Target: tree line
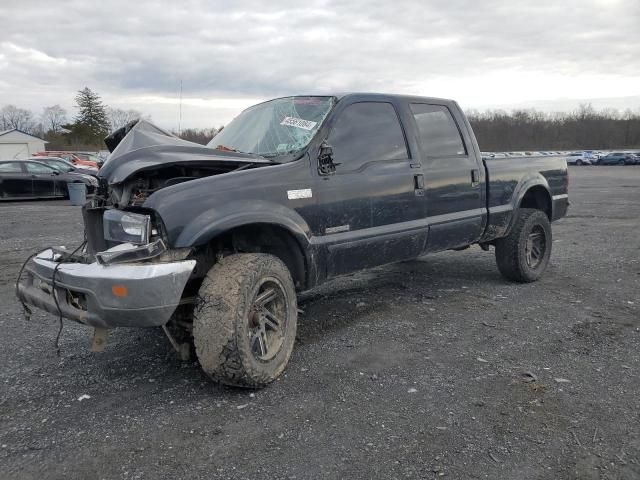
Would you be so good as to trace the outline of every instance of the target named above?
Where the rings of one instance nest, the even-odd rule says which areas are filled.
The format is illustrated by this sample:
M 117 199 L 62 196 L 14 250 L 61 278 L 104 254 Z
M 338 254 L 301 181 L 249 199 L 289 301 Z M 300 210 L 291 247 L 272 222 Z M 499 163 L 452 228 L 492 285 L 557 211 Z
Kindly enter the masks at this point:
M 31 111 L 11 105 L 7 105 L 0 109 L 0 130 L 17 129 L 44 139 L 50 142 L 49 148 L 53 145 L 54 149 L 61 149 L 81 146 L 92 149 L 100 149 L 104 148 L 102 141 L 110 132 L 124 125 L 134 119 L 141 118 L 142 114 L 135 110 L 124 110 L 104 105 L 99 95 L 87 87 L 77 92 L 75 100 L 78 113 L 74 118 L 70 119 L 67 111 L 59 105 L 45 107 L 39 115 L 35 115 Z
M 70 119 L 68 112 L 59 105 L 45 107 L 40 114 L 36 115 L 29 110 L 12 105 L 6 105 L 0 109 L 0 131 L 15 129 L 34 135 L 48 141 L 48 150 L 100 150 L 105 148 L 103 139 L 112 132 L 132 121 L 143 118 L 150 121 L 151 117 L 133 109 L 126 110 L 115 108 L 105 105 L 99 95 L 90 88 L 86 87 L 76 93 L 75 99 L 76 115 Z M 198 143 L 205 144 L 223 127 L 198 129 L 192 128 L 172 133 L 184 139 Z
M 614 109 L 596 110 L 589 104 L 583 104 L 576 111 L 568 113 L 545 113 L 535 110 L 516 110 L 508 112 L 498 110 L 481 112 L 471 111 L 467 114 L 482 151 L 515 151 L 562 150 L 632 148 L 640 148 L 640 112 L 626 111 L 622 113 Z
M 640 147 L 640 112 L 626 111 L 622 113 L 614 109 L 596 110 L 589 103 L 570 113 L 546 113 L 535 110 L 514 110 L 510 112 L 499 110 L 489 110 L 484 112 L 470 111 L 467 114 L 482 151 L 512 151 L 634 148 Z M 108 134 L 133 120 L 141 118 L 151 119 L 136 110 L 124 110 L 104 105 L 100 96 L 87 87 L 76 93 L 75 101 L 77 110 L 76 116 L 70 119 L 67 111 L 59 105 L 45 107 L 40 115 L 34 115 L 31 111 L 7 104 L 0 111 L 0 130 L 17 129 L 37 136 L 49 141 L 49 149 L 77 149 L 98 150 L 104 148 L 103 140 Z M 221 128 L 188 128 L 174 134 L 184 139 L 201 144 L 207 144 Z

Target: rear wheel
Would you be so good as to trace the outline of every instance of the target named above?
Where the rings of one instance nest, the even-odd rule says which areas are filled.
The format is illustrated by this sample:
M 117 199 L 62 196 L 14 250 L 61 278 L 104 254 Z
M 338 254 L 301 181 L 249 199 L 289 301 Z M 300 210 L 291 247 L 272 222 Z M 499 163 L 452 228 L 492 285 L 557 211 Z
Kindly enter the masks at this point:
M 625 161 L 624 160 L 620 160 L 618 163 L 618 165 L 624 166 L 625 165 Z
M 582 160 L 577 160 L 576 163 L 577 166 L 582 166 L 583 164 Z
M 295 289 L 290 273 L 284 263 L 275 256 L 266 254 L 236 254 L 225 258 L 212 267 L 202 283 L 194 311 L 193 331 L 196 353 L 203 370 L 215 381 L 229 385 L 254 388 L 264 386 L 276 379 L 285 368 L 291 355 L 296 334 L 297 316 L 297 306 Z
M 520 209 L 515 224 L 507 237 L 502 238 L 496 241 L 496 260 L 499 271 L 507 279 L 519 282 L 532 282 L 537 280 L 544 272 L 548 264 L 551 252 L 552 242 L 552 234 L 550 222 L 546 214 L 540 210 L 530 209 Z

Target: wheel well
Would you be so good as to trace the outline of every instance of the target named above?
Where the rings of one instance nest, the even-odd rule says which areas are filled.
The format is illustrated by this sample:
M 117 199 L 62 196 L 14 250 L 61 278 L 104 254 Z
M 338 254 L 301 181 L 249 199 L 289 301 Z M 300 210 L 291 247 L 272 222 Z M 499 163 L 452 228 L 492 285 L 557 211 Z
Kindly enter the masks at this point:
M 526 208 L 537 209 L 545 212 L 551 222 L 552 216 L 552 203 L 550 194 L 545 187 L 537 185 L 527 190 L 519 206 L 521 208 Z
M 278 257 L 287 267 L 291 274 L 296 289 L 303 290 L 306 286 L 306 262 L 301 246 L 292 233 L 285 228 L 270 224 L 250 224 L 231 229 L 215 237 L 206 245 L 200 249 L 200 255 L 205 254 L 211 261 L 211 266 L 219 255 L 225 256 L 235 253 L 267 253 Z

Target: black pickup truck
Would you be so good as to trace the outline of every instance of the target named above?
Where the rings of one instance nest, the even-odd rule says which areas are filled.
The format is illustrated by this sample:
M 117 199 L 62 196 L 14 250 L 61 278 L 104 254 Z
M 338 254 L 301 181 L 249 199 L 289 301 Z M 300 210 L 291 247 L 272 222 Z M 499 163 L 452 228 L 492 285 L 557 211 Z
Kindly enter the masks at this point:
M 284 370 L 293 348 L 297 319 L 296 292 L 308 290 L 336 276 L 444 250 L 459 250 L 478 243 L 485 251 L 494 246 L 499 271 L 509 280 L 527 283 L 538 279 L 548 265 L 552 244 L 551 222 L 565 216 L 568 206 L 568 173 L 565 159 L 549 157 L 483 160 L 467 119 L 454 101 L 422 97 L 354 93 L 328 96 L 294 96 L 263 102 L 242 112 L 205 147 L 184 141 L 145 121 L 133 122 L 104 140 L 112 153 L 99 172 L 99 191 L 83 208 L 86 242 L 75 250 L 58 248 L 44 250 L 28 262 L 16 286 L 22 303 L 94 327 L 94 347 L 99 348 L 109 328 L 162 326 L 175 348 L 184 347 L 192 337 L 202 368 L 217 382 L 257 388 L 275 379 Z

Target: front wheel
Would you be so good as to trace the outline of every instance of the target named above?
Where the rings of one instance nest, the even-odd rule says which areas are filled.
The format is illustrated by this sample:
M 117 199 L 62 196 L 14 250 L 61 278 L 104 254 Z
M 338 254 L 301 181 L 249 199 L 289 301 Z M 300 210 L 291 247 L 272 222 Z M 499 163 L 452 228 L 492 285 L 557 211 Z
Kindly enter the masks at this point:
M 580 160 L 577 160 L 576 165 L 578 166 L 582 166 L 583 164 L 584 163 Z
M 201 285 L 194 310 L 193 333 L 197 357 L 203 369 L 214 381 L 228 385 L 254 388 L 263 387 L 277 378 L 284 370 L 292 352 L 297 327 L 297 304 L 295 288 L 289 271 L 283 262 L 273 255 L 248 253 L 232 255 L 223 259 L 211 268 Z
M 625 161 L 624 160 L 620 160 L 618 163 L 618 165 L 623 166 L 625 165 Z
M 550 258 L 552 243 L 552 234 L 550 222 L 546 214 L 540 210 L 530 209 L 519 209 L 515 223 L 508 236 L 497 240 L 495 252 L 498 269 L 504 277 L 510 280 L 526 283 L 538 280 L 545 270 Z

